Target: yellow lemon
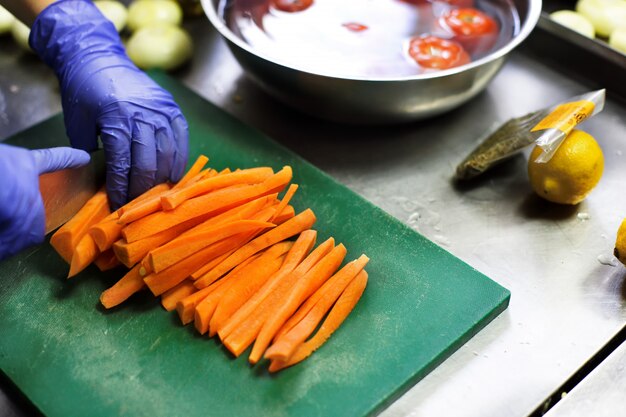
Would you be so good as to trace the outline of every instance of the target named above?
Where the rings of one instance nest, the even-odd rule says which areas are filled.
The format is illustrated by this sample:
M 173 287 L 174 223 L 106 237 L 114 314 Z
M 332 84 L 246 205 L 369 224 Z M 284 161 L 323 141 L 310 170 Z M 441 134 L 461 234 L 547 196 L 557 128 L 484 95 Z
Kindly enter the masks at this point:
M 534 162 L 541 152 L 541 148 L 537 146 L 532 150 L 528 163 L 528 173 L 531 185 L 535 192 L 544 199 L 561 204 L 577 204 L 583 200 L 597 184 L 602 176 L 604 165 L 604 158 L 601 148 L 592 136 L 585 132 L 578 130 L 573 130 L 566 138 L 551 159 L 545 163 Z
M 615 257 L 618 258 L 620 262 L 626 265 L 626 219 L 623 220 L 618 230 L 615 244 L 614 253 Z

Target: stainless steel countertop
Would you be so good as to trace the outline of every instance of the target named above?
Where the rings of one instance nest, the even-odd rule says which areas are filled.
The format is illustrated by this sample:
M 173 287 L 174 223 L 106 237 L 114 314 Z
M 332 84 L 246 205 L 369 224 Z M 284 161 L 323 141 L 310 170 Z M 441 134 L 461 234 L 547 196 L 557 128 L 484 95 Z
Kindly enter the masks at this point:
M 593 415 L 595 417 L 613 417 L 626 414 L 625 400 L 626 386 L 626 343 L 623 343 L 578 385 L 550 410 L 549 417 L 585 417 Z
M 175 74 L 198 93 L 236 117 L 266 133 L 381 208 L 412 227 L 512 291 L 511 307 L 382 413 L 386 416 L 527 416 L 626 325 L 626 268 L 616 264 L 611 255 L 616 231 L 626 212 L 626 194 L 622 192 L 626 170 L 626 107 L 609 99 L 604 111 L 583 126 L 598 139 L 605 152 L 605 173 L 601 182 L 588 199 L 577 207 L 561 207 L 543 202 L 533 195 L 526 177 L 526 158 L 519 156 L 480 181 L 464 187 L 455 187 L 450 180 L 455 166 L 475 145 L 479 137 L 493 125 L 591 89 L 538 62 L 525 52 L 515 52 L 487 90 L 465 106 L 429 121 L 399 126 L 371 128 L 338 125 L 302 115 L 273 100 L 248 81 L 223 42 L 202 18 L 188 23 L 197 47 L 192 65 Z M 9 38 L 0 38 L 0 140 L 61 110 L 53 75 L 33 58 L 19 57 Z

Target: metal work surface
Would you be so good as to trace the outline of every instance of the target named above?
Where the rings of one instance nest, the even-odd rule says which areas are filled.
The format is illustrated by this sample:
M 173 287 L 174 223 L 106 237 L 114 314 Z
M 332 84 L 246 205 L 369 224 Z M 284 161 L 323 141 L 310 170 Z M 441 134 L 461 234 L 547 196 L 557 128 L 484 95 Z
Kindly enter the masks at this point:
M 548 417 L 584 417 L 593 415 L 595 417 L 610 417 L 624 415 L 624 394 L 626 390 L 626 343 L 623 343 L 603 362 L 589 374 L 587 378 L 566 395 L 564 399 L 549 411 Z
M 560 207 L 542 202 L 532 194 L 526 175 L 526 160 L 522 155 L 496 169 L 494 173 L 465 187 L 455 187 L 450 180 L 455 167 L 474 146 L 484 132 L 511 117 L 518 116 L 588 90 L 585 85 L 561 75 L 556 69 L 543 65 L 527 51 L 515 52 L 487 90 L 467 105 L 432 120 L 407 125 L 371 128 L 338 125 L 299 114 L 271 99 L 248 81 L 224 44 L 204 20 L 189 22 L 197 48 L 193 64 L 175 75 L 212 102 L 280 142 L 378 206 L 512 291 L 510 308 L 384 412 L 383 416 L 525 416 L 534 410 L 626 324 L 626 269 L 618 265 L 611 256 L 616 231 L 626 212 L 626 195 L 621 191 L 626 174 L 625 107 L 610 100 L 602 112 L 583 126 L 598 139 L 606 155 L 604 177 L 589 198 L 577 207 Z M 53 76 L 36 61 L 17 58 L 9 39 L 2 38 L 0 48 L 0 140 L 60 110 Z

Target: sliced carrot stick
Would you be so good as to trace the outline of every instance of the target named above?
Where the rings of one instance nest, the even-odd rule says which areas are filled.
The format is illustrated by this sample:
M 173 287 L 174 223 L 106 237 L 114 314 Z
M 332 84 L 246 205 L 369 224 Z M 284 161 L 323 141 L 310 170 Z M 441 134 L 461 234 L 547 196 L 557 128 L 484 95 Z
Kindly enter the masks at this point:
M 113 250 L 111 249 L 103 252 L 94 260 L 94 264 L 97 266 L 100 271 L 106 271 L 114 268 L 121 265 L 121 262 L 117 258 Z
M 263 196 L 279 192 L 284 188 L 291 179 L 292 175 L 291 168 L 287 166 L 260 184 L 230 187 L 188 200 L 173 210 L 156 212 L 126 226 L 122 232 L 123 236 L 129 243 L 152 235 L 172 227 L 184 221 L 208 214 L 216 214 Z
M 292 247 L 294 243 L 289 241 L 280 242 L 267 249 L 255 262 L 250 264 L 248 273 L 241 279 L 235 281 L 219 300 L 218 304 L 211 318 L 209 328 L 209 336 L 214 336 L 230 316 L 249 300 L 251 296 L 265 284 L 269 278 L 277 272 L 283 263 L 285 254 Z
M 282 212 L 287 206 L 294 195 L 298 188 L 298 184 L 291 184 L 285 193 L 285 194 L 276 209 L 276 212 L 272 219 L 273 220 L 281 214 Z
M 348 285 L 363 269 L 369 259 L 363 255 L 359 260 L 349 263 L 326 282 L 316 293 L 311 296 L 285 324 L 283 333 L 278 333 L 273 344 L 266 351 L 264 357 L 271 360 L 287 361 L 295 351 L 315 330 L 326 314 Z
M 329 279 L 313 294 L 306 299 L 305 303 L 301 305 L 297 312 L 292 316 L 287 321 L 277 333 L 275 337 L 275 341 L 280 338 L 298 324 L 319 301 L 325 297 L 335 297 L 328 307 L 328 309 L 337 298 L 352 279 L 362 270 L 363 270 L 369 261 L 369 258 L 365 255 L 361 255 L 359 258 L 347 264 Z
M 207 219 L 199 217 L 180 224 L 144 239 L 129 243 L 122 239 L 114 243 L 113 249 L 117 256 L 123 264 L 130 268 L 143 259 L 147 255 L 149 251 L 175 238 L 184 232 L 201 223 Z
M 270 364 L 269 369 L 270 372 L 275 372 L 300 362 L 305 359 L 326 342 L 326 341 L 332 334 L 343 322 L 353 309 L 359 300 L 367 284 L 367 273 L 363 270 L 348 286 L 337 301 L 315 335 L 310 339 L 299 346 L 291 357 L 286 361 L 273 360 Z
M 208 246 L 221 240 L 237 234 L 261 228 L 271 228 L 276 226 L 272 223 L 253 220 L 237 220 L 235 221 L 206 228 L 176 239 L 153 250 L 147 255 L 152 271 L 159 272 L 171 266 L 185 258 Z
M 273 222 L 274 223 L 278 225 L 279 225 L 292 218 L 295 217 L 295 210 L 293 206 L 289 205 L 288 204 L 281 212 L 281 213 L 274 217 Z
M 251 353 L 249 357 L 249 362 L 253 364 L 257 363 L 278 331 L 306 298 L 315 291 L 335 272 L 342 262 L 346 254 L 346 250 L 344 244 L 339 244 L 327 255 L 312 268 L 299 280 L 294 285 L 289 291 L 287 296 L 280 304 L 275 306 L 274 312 L 263 325 L 256 339 Z
M 273 201 L 275 197 L 272 195 L 259 198 L 243 205 L 227 211 L 217 216 L 212 217 L 177 236 L 171 236 L 167 244 L 161 245 L 153 245 L 152 252 L 166 251 L 168 247 L 171 248 L 190 239 L 198 241 L 200 232 L 211 234 L 210 238 L 206 240 L 201 239 L 198 243 L 197 247 L 204 247 L 222 238 L 218 234 L 224 224 L 241 219 L 251 218 L 249 220 L 262 221 L 270 220 L 271 215 L 254 216 L 254 213 L 258 211 L 260 207 Z M 140 273 L 158 272 L 168 265 L 155 266 L 152 262 L 152 256 L 142 260 L 142 265 L 144 268 Z M 180 255 L 186 257 L 200 249 L 196 247 L 185 246 L 179 249 Z M 235 233 L 232 237 L 236 241 L 244 243 L 241 239 L 240 233 Z M 254 227 L 250 228 L 243 226 L 243 229 L 254 230 L 258 230 Z M 257 229 L 262 231 L 267 225 L 263 225 Z M 225 250 L 230 250 L 232 245 L 226 245 Z M 232 236 L 229 233 L 225 233 L 227 238 Z M 144 239 L 149 241 L 151 237 Z M 233 250 L 237 246 L 232 246 Z M 236 228 L 242 227 L 237 225 Z
M 215 258 L 204 265 L 199 269 L 191 274 L 189 278 L 193 281 L 197 280 L 199 276 L 200 277 L 213 268 L 231 254 L 235 249 L 231 249 L 231 250 Z
M 198 304 L 212 292 L 224 285 L 224 280 L 220 280 L 207 287 L 203 288 L 177 302 L 176 309 L 182 324 L 186 325 L 190 323 L 194 320 L 195 309 Z
M 235 325 L 233 329 L 225 338 L 221 337 L 222 341 L 227 349 L 234 355 L 238 356 L 245 351 L 258 335 L 262 327 L 266 321 L 276 310 L 275 306 L 283 301 L 295 282 L 300 279 L 334 248 L 334 239 L 330 238 L 315 249 L 290 273 L 283 276 L 276 288 L 265 297 L 248 317 Z
M 181 179 L 174 185 L 174 189 L 179 189 L 183 187 L 188 183 L 201 172 L 210 159 L 204 155 L 200 155 L 194 163 Z
M 91 235 L 85 234 L 75 248 L 70 265 L 70 269 L 68 275 L 68 279 L 73 277 L 82 271 L 93 262 L 94 262 L 100 253 Z
M 141 195 L 134 199 L 130 201 L 126 204 L 113 213 L 115 216 L 111 218 L 117 219 L 127 211 L 138 205 L 142 204 L 146 201 L 162 194 L 168 192 L 172 189 L 173 185 L 170 183 L 165 182 L 165 183 L 158 184 L 153 187 Z
M 54 233 L 50 240 L 50 243 L 66 262 L 70 263 L 76 246 L 91 226 L 110 214 L 106 192 L 103 187 L 92 196 L 80 210 L 73 217 Z
M 199 292 L 207 290 L 207 288 L 214 287 L 214 290 L 209 292 L 207 296 L 195 304 L 193 317 L 194 325 L 201 335 L 207 332 L 211 316 L 216 308 L 218 300 L 223 295 L 224 291 L 228 289 L 232 283 L 234 279 L 237 279 L 242 271 L 245 271 L 249 264 L 258 258 L 261 254 L 257 254 L 243 262 L 235 268 L 228 274 L 220 280 L 201 290 Z M 181 319 L 184 318 L 181 314 Z
M 117 211 L 109 215 L 96 224 L 90 227 L 88 232 L 92 235 L 100 251 L 103 252 L 112 247 L 115 242 L 120 239 L 123 226 L 117 222 L 120 210 L 126 210 L 131 208 L 156 195 L 160 195 L 164 192 L 169 190 L 171 186 L 167 183 L 162 183 L 153 187 L 140 196 L 128 203 Z
M 176 286 L 161 295 L 161 303 L 166 311 L 172 311 L 175 309 L 178 302 L 188 296 L 198 291 L 190 280 L 185 280 Z
M 223 175 L 219 175 L 211 178 L 207 178 L 163 196 L 161 200 L 161 205 L 164 210 L 172 210 L 187 200 L 213 191 L 219 189 L 239 184 L 257 184 L 262 182 L 274 174 L 273 170 L 268 167 L 260 167 L 256 168 L 246 169 L 232 173 Z
M 195 284 L 198 288 L 202 288 L 206 283 L 211 282 L 230 270 L 244 259 L 270 246 L 275 243 L 279 242 L 310 228 L 314 223 L 316 219 L 312 210 L 307 209 L 298 215 L 282 224 L 271 229 L 265 233 L 254 239 L 239 249 L 212 270 L 206 275 L 195 282 Z
M 190 274 L 200 268 L 201 266 L 215 257 L 222 254 L 215 254 L 215 247 L 221 243 L 219 241 L 215 244 L 207 247 L 164 270 L 158 273 L 153 273 L 144 278 L 144 281 L 154 295 L 156 296 L 160 295 L 190 276 Z
M 154 272 L 153 270 L 150 262 L 148 256 L 146 256 L 141 260 L 140 265 L 140 269 L 139 271 L 141 276 L 145 277 L 150 274 Z
M 238 325 L 251 314 L 268 295 L 274 291 L 284 277 L 295 269 L 309 253 L 315 244 L 317 233 L 314 229 L 302 232 L 286 256 L 285 260 L 278 271 L 244 304 L 221 326 L 217 329 L 221 340 L 224 340 L 234 329 Z
M 125 301 L 133 294 L 144 288 L 144 282 L 142 278 L 139 274 L 139 267 L 137 266 L 133 268 L 116 283 L 111 287 L 103 292 L 100 297 L 100 300 L 103 306 L 108 309 L 118 305 Z

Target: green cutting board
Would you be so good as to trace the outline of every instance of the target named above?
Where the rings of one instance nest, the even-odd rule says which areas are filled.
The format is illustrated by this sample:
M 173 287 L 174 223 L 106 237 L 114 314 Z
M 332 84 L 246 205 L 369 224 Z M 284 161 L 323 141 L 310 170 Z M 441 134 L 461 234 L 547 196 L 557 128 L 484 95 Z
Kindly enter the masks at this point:
M 332 235 L 348 248 L 348 260 L 365 252 L 370 258 L 368 287 L 354 311 L 328 342 L 304 362 L 274 375 L 268 374 L 266 364 L 249 367 L 246 354 L 235 360 L 216 340 L 197 336 L 191 327 L 181 327 L 176 316 L 163 310 L 158 301 L 144 292 L 113 311 L 104 311 L 98 303 L 99 294 L 123 274 L 118 270 L 102 273 L 92 267 L 71 281 L 65 279 L 68 268 L 47 242 L 0 264 L 0 368 L 45 415 L 53 416 L 363 416 L 380 412 L 506 308 L 510 292 L 346 188 L 296 155 L 197 96 L 174 79 L 157 73 L 154 78 L 174 95 L 190 125 L 190 161 L 200 154 L 209 155 L 214 168 L 269 165 L 277 169 L 288 164 L 294 169 L 294 182 L 301 186 L 293 202 L 297 210 L 310 206 L 317 215 L 318 243 Z M 9 142 L 32 148 L 67 144 L 61 116 L 57 116 L 13 137 Z

